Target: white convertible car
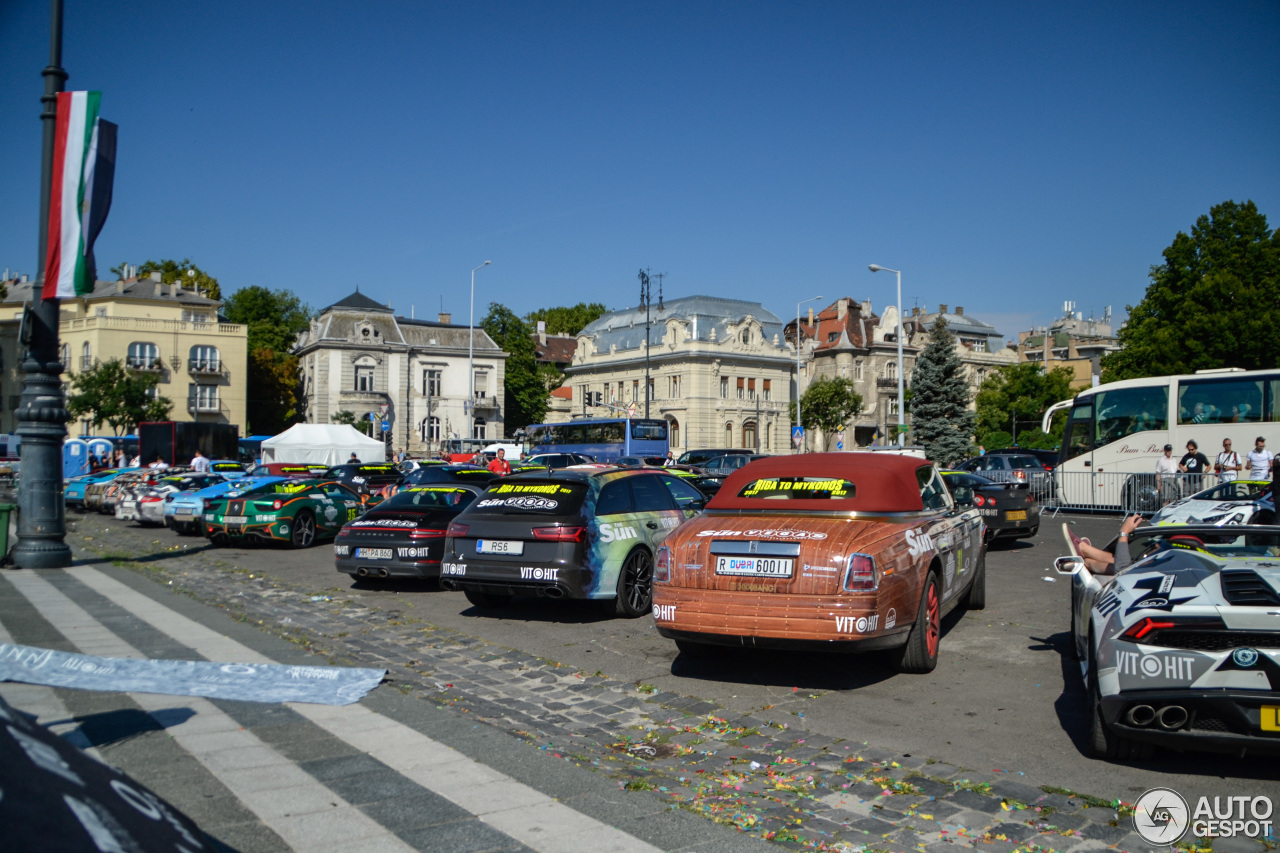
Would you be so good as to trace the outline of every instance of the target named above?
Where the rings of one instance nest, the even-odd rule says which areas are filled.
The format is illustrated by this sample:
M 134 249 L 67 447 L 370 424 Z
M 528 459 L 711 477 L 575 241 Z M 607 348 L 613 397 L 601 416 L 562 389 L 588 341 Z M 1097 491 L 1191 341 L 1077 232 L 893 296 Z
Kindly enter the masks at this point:
M 1275 524 L 1275 504 L 1269 480 L 1237 480 L 1216 485 L 1164 506 L 1152 516 L 1151 523 L 1159 525 L 1178 524 L 1208 524 L 1218 526 L 1233 524 Z
M 1092 575 L 1080 557 L 1061 557 L 1054 564 L 1060 573 L 1073 575 L 1071 632 L 1090 702 L 1090 746 L 1095 756 L 1115 759 L 1146 758 L 1157 743 L 1176 749 L 1223 751 L 1233 753 L 1280 752 L 1280 529 L 1273 526 L 1193 526 L 1141 527 L 1130 536 L 1128 565 L 1121 550 L 1116 576 Z

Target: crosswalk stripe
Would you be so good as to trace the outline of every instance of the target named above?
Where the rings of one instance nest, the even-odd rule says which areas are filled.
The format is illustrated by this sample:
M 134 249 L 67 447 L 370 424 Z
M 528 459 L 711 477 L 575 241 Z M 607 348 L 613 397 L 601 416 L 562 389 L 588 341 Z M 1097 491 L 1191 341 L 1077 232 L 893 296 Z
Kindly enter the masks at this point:
M 565 805 L 413 729 L 360 705 L 332 706 L 290 703 L 288 707 L 318 726 L 427 789 L 460 806 L 490 826 L 536 850 L 551 853 L 653 853 L 660 849 Z M 165 606 L 91 567 L 78 567 L 70 573 L 94 591 L 208 659 L 243 663 L 275 663 L 271 659 Z
M 166 726 L 166 731 L 224 785 L 236 798 L 297 852 L 334 853 L 344 848 L 401 853 L 412 848 L 248 731 L 206 699 L 192 697 L 184 699 L 195 715 L 186 722 Z M 34 572 L 16 572 L 6 577 L 43 617 L 86 654 L 126 658 L 145 657 L 106 628 L 72 600 Z M 131 693 L 129 698 L 150 714 L 171 708 L 172 697 L 156 694 Z

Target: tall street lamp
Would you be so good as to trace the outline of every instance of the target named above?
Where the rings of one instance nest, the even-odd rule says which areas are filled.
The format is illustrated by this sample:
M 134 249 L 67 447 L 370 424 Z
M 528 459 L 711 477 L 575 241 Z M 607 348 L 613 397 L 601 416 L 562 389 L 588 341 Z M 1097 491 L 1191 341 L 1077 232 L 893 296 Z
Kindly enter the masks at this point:
M 469 399 L 467 405 L 467 410 L 471 423 L 468 438 L 474 438 L 475 425 L 474 360 L 474 292 L 475 272 L 480 269 L 491 264 L 491 260 L 487 260 L 471 271 L 471 284 L 470 299 L 468 363 L 469 367 Z
M 896 335 L 897 343 L 898 410 L 897 417 L 898 430 L 897 443 L 901 446 L 905 444 L 904 419 L 904 378 L 903 355 L 903 334 L 901 284 L 901 275 L 900 271 L 882 267 L 872 263 L 869 267 L 871 272 L 885 271 L 894 272 L 897 277 L 897 312 L 898 318 Z
M 804 444 L 808 439 L 803 430 L 803 424 L 801 416 L 801 395 L 800 388 L 802 332 L 800 322 L 800 307 L 809 302 L 822 300 L 823 296 L 819 295 L 809 299 L 803 300 L 797 303 L 796 345 L 797 359 L 796 390 L 796 424 L 802 428 L 802 444 L 800 449 L 803 453 Z

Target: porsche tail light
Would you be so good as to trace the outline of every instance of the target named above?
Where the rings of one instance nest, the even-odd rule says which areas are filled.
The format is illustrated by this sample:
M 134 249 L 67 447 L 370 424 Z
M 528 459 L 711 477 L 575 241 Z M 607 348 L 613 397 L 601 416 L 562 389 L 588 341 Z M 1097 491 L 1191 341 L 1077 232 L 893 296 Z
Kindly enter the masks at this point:
M 1140 642 L 1152 632 L 1162 629 L 1174 627 L 1177 623 L 1165 620 L 1157 620 L 1150 617 L 1146 617 L 1128 628 L 1120 637 L 1131 642 Z
M 422 539 L 437 538 L 444 537 L 448 531 L 441 529 L 416 529 L 409 532 L 409 539 L 413 540 Z
M 855 592 L 875 591 L 878 587 L 878 577 L 875 565 L 874 558 L 867 554 L 855 553 L 848 558 L 847 568 L 845 573 L 843 587 L 846 591 Z
M 670 582 L 670 549 L 666 546 L 662 546 L 658 548 L 655 559 L 654 581 L 658 582 Z
M 146 503 L 154 503 L 162 501 L 162 498 L 159 496 L 148 495 L 141 498 L 139 502 Z
M 464 523 L 452 522 L 448 525 L 447 532 L 447 536 L 452 537 L 457 537 L 466 536 L 469 531 L 469 525 Z
M 570 542 L 579 542 L 585 540 L 587 528 L 582 526 L 555 526 L 553 527 L 541 527 L 532 529 L 532 533 L 535 539 L 543 541 Z

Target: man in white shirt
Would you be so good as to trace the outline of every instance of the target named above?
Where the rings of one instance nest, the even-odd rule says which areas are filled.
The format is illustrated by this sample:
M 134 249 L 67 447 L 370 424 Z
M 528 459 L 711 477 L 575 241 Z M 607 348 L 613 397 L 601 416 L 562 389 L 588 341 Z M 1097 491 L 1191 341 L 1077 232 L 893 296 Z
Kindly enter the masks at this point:
M 1157 488 L 1163 502 L 1179 499 L 1180 495 L 1177 479 L 1179 473 L 1178 460 L 1174 460 L 1171 455 L 1173 448 L 1171 444 L 1165 444 L 1162 455 L 1156 462 Z
M 1250 478 L 1254 480 L 1266 480 L 1270 475 L 1270 469 L 1274 454 L 1265 447 L 1265 438 L 1260 436 L 1255 441 L 1255 448 L 1246 456 L 1250 467 Z
M 157 455 L 154 462 L 149 465 L 149 468 L 158 470 L 162 469 L 166 469 L 170 466 L 165 461 L 161 455 Z
M 194 472 L 201 473 L 207 472 L 209 468 L 209 459 L 204 456 L 198 448 L 190 464 Z
M 1223 451 L 1216 457 L 1215 468 L 1223 482 L 1228 482 L 1236 480 L 1242 467 L 1238 455 L 1232 448 L 1232 443 L 1230 439 L 1223 439 Z

